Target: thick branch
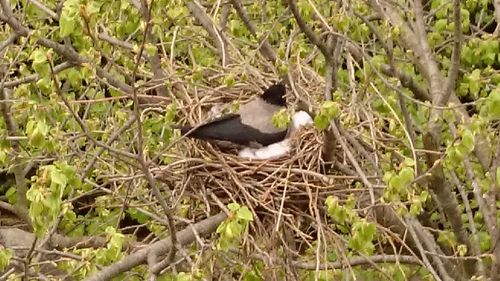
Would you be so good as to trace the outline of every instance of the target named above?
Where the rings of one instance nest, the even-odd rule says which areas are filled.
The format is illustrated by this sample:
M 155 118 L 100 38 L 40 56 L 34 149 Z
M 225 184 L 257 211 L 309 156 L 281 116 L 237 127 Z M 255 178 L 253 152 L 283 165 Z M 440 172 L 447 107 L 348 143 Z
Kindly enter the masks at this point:
M 298 10 L 297 4 L 295 0 L 287 0 L 288 5 L 299 27 L 303 33 L 307 36 L 311 43 L 318 47 L 321 52 L 325 57 L 325 61 L 331 61 L 332 59 L 333 50 L 329 49 L 325 42 L 321 41 L 321 40 L 307 24 L 301 16 Z
M 85 279 L 85 281 L 102 281 L 111 279 L 119 274 L 129 270 L 138 265 L 145 263 L 148 255 L 151 251 L 157 251 L 158 254 L 166 254 L 173 246 L 169 237 L 153 244 L 130 255 L 125 257 L 121 261 L 105 267 L 100 271 L 94 275 Z M 208 218 L 191 226 L 189 226 L 176 234 L 178 243 L 183 246 L 192 243 L 196 238 L 196 233 L 200 236 L 205 236 L 210 234 L 215 231 L 219 224 L 227 217 L 225 213 L 221 213 Z

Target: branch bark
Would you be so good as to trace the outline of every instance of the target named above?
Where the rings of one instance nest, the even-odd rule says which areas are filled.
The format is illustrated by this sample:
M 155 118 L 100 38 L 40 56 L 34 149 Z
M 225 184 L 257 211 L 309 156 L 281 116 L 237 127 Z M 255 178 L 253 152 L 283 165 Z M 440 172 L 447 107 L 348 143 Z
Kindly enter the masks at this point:
M 295 0 L 287 0 L 288 5 L 300 29 L 304 33 L 311 43 L 318 47 L 318 48 L 324 56 L 326 62 L 330 61 L 332 60 L 333 50 L 328 48 L 327 44 L 321 40 L 304 20 L 301 16 L 298 10 L 297 4 Z
M 108 280 L 120 274 L 146 262 L 147 257 L 151 251 L 155 251 L 160 255 L 167 253 L 173 246 L 170 237 L 157 242 L 126 257 L 120 261 L 111 265 L 105 267 L 94 275 L 83 280 L 86 281 L 101 281 Z M 208 218 L 184 229 L 176 234 L 178 243 L 183 246 L 187 245 L 196 240 L 196 233 L 200 236 L 205 236 L 210 234 L 216 230 L 218 226 L 228 216 L 224 213 L 220 213 Z

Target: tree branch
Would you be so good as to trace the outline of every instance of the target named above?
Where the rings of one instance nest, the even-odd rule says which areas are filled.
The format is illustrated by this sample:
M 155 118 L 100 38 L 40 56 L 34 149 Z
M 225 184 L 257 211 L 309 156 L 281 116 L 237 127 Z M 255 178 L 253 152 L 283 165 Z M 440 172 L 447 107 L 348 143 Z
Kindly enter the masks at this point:
M 154 178 L 150 170 L 144 154 L 143 128 L 141 119 L 136 117 L 137 129 L 137 140 L 138 152 L 137 159 L 146 178 L 148 184 L 163 210 L 167 219 L 168 228 L 172 246 L 169 252 L 168 259 L 171 263 L 175 257 L 176 247 L 176 232 L 172 210 L 168 205 L 165 199 L 162 195 Z M 145 45 L 150 33 L 149 29 L 151 28 L 151 11 L 153 4 L 153 0 L 149 5 L 149 8 L 144 0 L 142 3 L 143 17 L 146 23 L 144 38 L 142 42 L 132 76 L 134 82 Z M 139 102 L 137 94 L 137 90 L 134 83 L 133 89 L 134 107 L 135 115 L 140 117 Z M 150 252 L 156 257 L 156 251 Z M 159 272 L 151 272 L 155 275 Z
M 1 54 L 3 50 L 15 42 L 19 36 L 15 32 L 11 34 L 10 35 L 7 39 L 6 39 L 0 43 L 0 54 Z
M 307 24 L 301 16 L 299 11 L 295 0 L 287 0 L 288 5 L 298 25 L 301 30 L 306 36 L 310 41 L 313 44 L 318 47 L 321 52 L 324 56 L 327 62 L 332 60 L 333 50 L 328 48 L 325 42 L 322 42 L 318 36 L 314 32 Z
M 383 64 L 381 67 L 381 72 L 389 76 L 398 78 L 401 83 L 404 87 L 409 89 L 413 94 L 416 99 L 423 102 L 427 101 L 431 101 L 431 98 L 427 91 L 423 88 L 408 74 L 404 72 L 399 69 L 391 69 L 390 65 Z
M 493 3 L 495 11 L 495 20 L 497 24 L 496 31 L 498 37 L 500 37 L 500 0 L 493 0 Z
M 218 50 L 218 54 L 221 59 L 222 67 L 226 67 L 232 60 L 229 54 L 228 45 L 228 41 L 226 37 L 223 32 L 219 30 L 215 24 L 204 10 L 200 3 L 196 1 L 191 1 L 186 4 L 188 8 L 192 14 L 200 23 L 203 27 L 209 34 L 213 40 L 216 45 Z
M 426 269 L 430 271 L 437 280 L 441 280 L 442 277 L 446 281 L 452 281 L 451 277 L 449 276 L 448 272 L 453 273 L 455 272 L 449 267 L 445 269 L 444 263 L 438 258 L 434 249 L 437 245 L 430 239 L 428 239 L 429 234 L 425 232 L 423 226 L 415 219 L 411 218 L 407 218 L 406 221 L 408 226 L 408 230 L 413 239 L 417 243 L 417 247 L 419 250 L 423 260 L 426 265 Z M 428 252 L 435 253 L 431 257 L 433 261 L 432 263 L 437 267 L 439 274 L 435 271 L 427 257 L 424 245 L 427 247 Z
M 148 60 L 151 66 L 153 73 L 153 79 L 160 82 L 160 85 L 156 89 L 158 95 L 164 97 L 168 96 L 168 91 L 166 86 L 164 82 L 166 80 L 166 76 L 164 70 L 162 69 L 160 55 L 159 57 L 160 50 L 159 52 L 158 47 L 155 47 L 157 51 L 153 56 L 147 56 L 147 60 Z M 148 10 L 149 10 L 147 6 L 149 1 L 141 1 L 141 9 L 140 9 L 143 21 L 150 26 L 153 23 L 148 21 L 152 20 L 148 16 Z M 151 28 L 145 29 L 146 35 L 146 42 L 151 43 L 156 46 L 156 42 L 154 42 L 154 38 L 151 32 Z M 154 3 L 149 3 L 150 7 Z
M 462 45 L 462 36 L 461 19 L 461 15 L 460 0 L 454 0 L 453 5 L 453 16 L 455 28 L 454 32 L 454 36 L 453 51 L 451 59 L 451 63 L 446 82 L 445 92 L 442 98 L 438 104 L 441 105 L 445 105 L 448 101 L 455 88 L 459 70 Z
M 243 6 L 239 0 L 231 0 L 231 2 L 236 11 L 238 15 L 242 20 L 244 24 L 251 33 L 252 35 L 257 36 L 257 32 L 258 32 L 257 28 L 250 19 L 245 11 Z M 268 42 L 266 38 L 262 38 L 262 45 L 260 49 L 260 51 L 264 57 L 266 57 L 269 61 L 274 62 L 277 60 L 277 56 L 274 50 Z
M 161 255 L 167 253 L 173 246 L 170 238 L 166 238 L 123 258 L 122 260 L 111 265 L 105 267 L 97 273 L 83 280 L 86 281 L 102 281 L 111 279 L 119 274 L 129 270 L 138 265 L 145 263 L 147 257 L 151 251 L 155 251 Z M 220 213 L 216 215 L 208 218 L 184 229 L 176 234 L 178 243 L 182 246 L 188 245 L 189 244 L 196 240 L 196 235 L 203 236 L 207 236 L 216 230 L 218 226 L 228 216 L 224 213 Z
M 416 257 L 412 256 L 398 255 L 374 255 L 376 256 L 360 257 L 353 257 L 346 261 L 342 261 L 332 262 L 320 264 L 319 270 L 339 269 L 343 269 L 348 265 L 352 267 L 356 266 L 365 265 L 370 265 L 374 263 L 393 263 L 410 264 L 423 265 L 421 261 Z M 314 261 L 313 263 L 305 262 L 300 261 L 292 263 L 295 267 L 302 269 L 313 270 L 317 270 L 317 265 Z

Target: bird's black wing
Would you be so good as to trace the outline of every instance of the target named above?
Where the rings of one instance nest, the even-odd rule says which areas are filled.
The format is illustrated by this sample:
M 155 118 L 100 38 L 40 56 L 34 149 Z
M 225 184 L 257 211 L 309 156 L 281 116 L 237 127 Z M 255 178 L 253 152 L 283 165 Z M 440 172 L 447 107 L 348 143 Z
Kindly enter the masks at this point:
M 185 127 L 181 128 L 181 134 L 194 138 L 206 140 L 216 140 L 229 141 L 238 144 L 248 146 L 253 142 L 259 143 L 264 146 L 283 140 L 286 135 L 286 130 L 275 133 L 264 133 L 253 127 L 243 124 L 239 114 L 228 114 L 200 126 L 189 133 L 192 127 Z

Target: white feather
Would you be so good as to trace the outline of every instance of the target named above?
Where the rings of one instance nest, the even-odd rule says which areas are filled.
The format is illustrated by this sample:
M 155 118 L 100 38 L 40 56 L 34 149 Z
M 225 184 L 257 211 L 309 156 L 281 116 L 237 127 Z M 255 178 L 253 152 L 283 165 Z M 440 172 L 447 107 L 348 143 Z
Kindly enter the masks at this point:
M 302 127 L 312 124 L 313 124 L 313 122 L 312 118 L 309 114 L 304 111 L 300 111 L 295 113 L 292 117 L 290 130 L 290 134 L 298 130 Z
M 243 149 L 238 153 L 240 157 L 252 160 L 266 160 L 279 158 L 286 155 L 290 152 L 291 148 L 291 142 L 289 138 L 284 140 L 261 148 L 256 149 L 247 147 Z M 292 118 L 288 136 L 300 129 L 300 128 L 313 123 L 313 121 L 310 115 L 303 111 L 299 111 L 294 114 Z
M 290 141 L 289 139 L 285 139 L 285 140 L 257 149 L 247 147 L 240 151 L 239 154 L 240 157 L 245 158 L 252 160 L 266 160 L 279 158 L 283 156 L 288 154 L 291 148 Z

